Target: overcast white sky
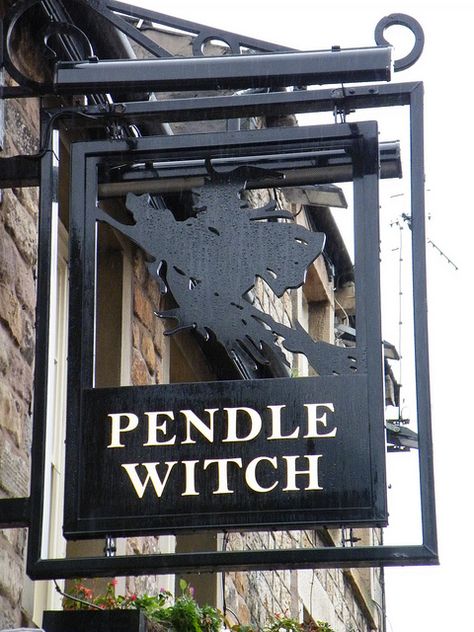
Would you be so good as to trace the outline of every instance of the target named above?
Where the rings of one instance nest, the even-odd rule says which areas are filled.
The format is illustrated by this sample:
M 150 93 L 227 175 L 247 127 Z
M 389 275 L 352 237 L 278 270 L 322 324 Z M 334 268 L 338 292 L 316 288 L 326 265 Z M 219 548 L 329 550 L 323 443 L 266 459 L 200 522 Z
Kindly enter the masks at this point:
M 459 266 L 457 271 L 433 247 L 428 246 L 431 375 L 437 500 L 441 567 L 411 568 L 387 569 L 389 632 L 439 632 L 449 629 L 472 630 L 472 582 L 470 578 L 474 556 L 470 539 L 472 524 L 474 419 L 470 399 L 472 362 L 470 320 L 473 307 L 471 274 L 473 247 L 473 195 L 471 191 L 473 164 L 471 153 L 474 143 L 472 103 L 474 3 L 470 0 L 443 2 L 416 0 L 358 2 L 319 0 L 229 0 L 223 3 L 212 0 L 161 0 L 147 3 L 153 10 L 305 50 L 327 49 L 336 43 L 342 47 L 373 46 L 373 28 L 382 17 L 391 13 L 409 13 L 423 25 L 426 39 L 425 51 L 415 67 L 393 76 L 393 82 L 420 80 L 425 82 L 427 212 L 431 218 L 427 224 L 427 235 Z M 405 184 L 396 184 L 382 190 L 381 234 L 390 234 L 390 222 L 403 212 L 409 212 L 406 197 L 389 197 L 403 191 Z M 403 139 L 401 129 L 388 120 L 381 128 L 381 140 Z M 410 474 L 410 455 L 396 455 L 403 467 Z M 396 474 L 391 482 L 395 490 L 407 482 Z M 408 501 L 401 523 L 410 523 L 410 505 Z

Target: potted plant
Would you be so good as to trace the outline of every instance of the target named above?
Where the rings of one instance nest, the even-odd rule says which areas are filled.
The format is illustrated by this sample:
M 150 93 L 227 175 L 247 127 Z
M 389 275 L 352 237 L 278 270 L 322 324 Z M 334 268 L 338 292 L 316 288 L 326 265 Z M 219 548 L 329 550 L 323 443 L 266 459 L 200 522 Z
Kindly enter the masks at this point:
M 43 627 L 46 632 L 116 632 L 220 632 L 223 628 L 223 617 L 217 609 L 207 605 L 199 606 L 193 595 L 193 589 L 184 580 L 180 580 L 181 595 L 173 601 L 171 593 L 163 590 L 156 595 L 139 595 L 131 593 L 124 595 L 115 595 L 116 579 L 109 582 L 105 592 L 96 594 L 80 580 L 75 580 L 72 590 L 63 594 L 63 611 L 46 611 L 43 617 Z
M 48 611 L 44 613 L 43 626 L 45 632 L 121 632 L 261 632 L 261 630 L 251 625 L 238 624 L 228 628 L 220 611 L 209 605 L 200 606 L 194 598 L 193 588 L 182 578 L 179 582 L 181 593 L 174 601 L 170 592 L 162 590 L 156 595 L 128 593 L 124 595 L 115 595 L 116 580 L 109 581 L 105 592 L 97 594 L 80 580 L 76 580 L 68 593 L 63 593 L 63 611 Z M 263 632 L 334 632 L 328 623 L 320 621 L 304 623 L 283 614 L 276 614 L 271 617 Z

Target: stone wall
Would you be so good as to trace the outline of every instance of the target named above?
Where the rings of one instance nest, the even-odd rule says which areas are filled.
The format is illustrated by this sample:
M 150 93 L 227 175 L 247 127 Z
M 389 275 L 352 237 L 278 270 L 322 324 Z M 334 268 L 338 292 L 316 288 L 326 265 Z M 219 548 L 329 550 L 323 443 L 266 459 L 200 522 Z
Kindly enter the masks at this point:
M 163 335 L 164 327 L 163 322 L 155 313 L 159 311 L 162 300 L 156 283 L 149 275 L 143 254 L 140 250 L 136 250 L 133 255 L 133 278 L 132 282 L 133 302 L 131 382 L 135 385 L 142 385 L 163 383 L 163 354 L 164 342 Z
M 373 571 L 346 570 L 334 569 L 256 571 L 240 571 L 226 574 L 225 589 L 225 605 L 228 609 L 227 617 L 230 622 L 263 626 L 274 614 L 283 614 L 302 621 L 310 619 L 327 621 L 336 632 L 371 632 L 377 628 L 378 616 L 373 607 L 370 577 L 364 577 L 364 571 L 370 576 Z M 233 534 L 229 536 L 227 546 L 229 550 L 273 549 L 280 550 L 290 548 L 319 547 L 328 546 L 328 534 L 323 531 L 305 530 L 304 531 Z M 380 577 L 376 577 L 374 597 L 379 597 Z
M 31 419 L 36 291 L 35 286 L 36 252 L 36 226 L 38 214 L 38 200 L 36 189 L 14 189 L 2 191 L 0 207 L 0 498 L 11 497 L 24 497 L 29 495 L 29 482 L 31 431 Z M 0 530 L 0 628 L 20 626 L 25 620 L 21 607 L 24 579 L 24 562 L 26 539 L 26 530 L 22 529 Z M 36 141 L 38 137 L 36 101 L 30 100 L 25 102 L 10 101 L 6 104 L 5 123 L 6 130 L 14 130 L 14 135 L 6 133 L 2 157 L 19 153 L 32 154 L 37 151 Z
M 133 311 L 131 321 L 132 336 L 131 383 L 137 385 L 158 384 L 164 382 L 163 369 L 164 339 L 163 333 L 164 329 L 163 321 L 157 317 L 155 312 L 159 310 L 162 300 L 156 282 L 149 276 L 143 252 L 135 248 L 132 255 L 132 297 Z M 138 555 L 164 552 L 160 541 L 160 537 L 128 537 L 125 546 L 126 554 Z M 162 587 L 163 583 L 158 576 L 144 576 L 136 578 L 132 577 L 127 578 L 126 583 L 127 590 L 133 593 L 155 593 Z

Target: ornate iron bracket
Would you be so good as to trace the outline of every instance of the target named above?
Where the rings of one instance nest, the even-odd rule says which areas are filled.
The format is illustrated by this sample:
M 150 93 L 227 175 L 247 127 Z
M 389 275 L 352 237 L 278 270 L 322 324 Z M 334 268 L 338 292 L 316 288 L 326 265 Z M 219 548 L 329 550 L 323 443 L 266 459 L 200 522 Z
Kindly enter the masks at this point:
M 216 39 L 228 44 L 233 54 L 238 54 L 244 49 L 260 52 L 291 51 L 286 47 L 225 31 L 136 7 L 111 0 L 69 0 L 63 3 L 56 0 L 24 0 L 15 4 L 7 13 L 4 19 L 3 39 L 4 65 L 8 72 L 20 86 L 27 88 L 38 94 L 53 92 L 50 83 L 37 81 L 28 76 L 18 65 L 14 52 L 15 33 L 20 32 L 22 21 L 28 12 L 37 7 L 44 12 L 46 22 L 43 35 L 45 46 L 45 60 L 58 59 L 58 52 L 54 50 L 55 55 L 51 56 L 51 47 L 48 43 L 53 33 L 59 36 L 62 44 L 66 44 L 74 53 L 66 58 L 77 61 L 90 59 L 94 54 L 92 44 L 82 30 L 76 26 L 68 11 L 76 5 L 81 5 L 105 19 L 118 30 L 147 51 L 151 56 L 159 58 L 172 57 L 171 53 L 160 46 L 144 33 L 141 28 L 133 24 L 133 19 L 138 23 L 146 22 L 171 27 L 193 36 L 193 55 L 204 56 L 203 48 L 207 41 Z
M 12 7 L 5 17 L 3 38 L 4 66 L 18 84 L 36 94 L 62 93 L 64 72 L 54 85 L 49 79 L 42 82 L 28 76 L 15 58 L 13 41 L 17 32 L 21 29 L 22 21 L 28 12 L 37 7 L 42 8 L 46 19 L 43 36 L 45 48 L 44 56 L 48 60 L 59 61 L 63 58 L 76 63 L 94 58 L 94 45 L 71 17 L 68 8 L 77 13 L 79 5 L 84 5 L 144 49 L 153 58 L 171 58 L 171 54 L 143 32 L 152 23 L 175 29 L 192 36 L 192 49 L 194 57 L 203 57 L 205 43 L 215 40 L 226 43 L 230 51 L 237 59 L 244 50 L 256 54 L 293 52 L 297 55 L 305 54 L 282 46 L 158 13 L 111 0 L 70 0 L 63 2 L 56 0 L 24 0 Z M 385 30 L 392 25 L 403 25 L 412 31 L 415 36 L 415 44 L 412 51 L 405 57 L 395 61 L 394 68 L 397 72 L 415 64 L 423 49 L 424 36 L 420 25 L 415 19 L 403 14 L 393 14 L 382 19 L 377 25 L 375 31 L 376 47 L 373 54 L 379 59 L 376 51 L 386 49 L 389 45 L 384 36 Z M 343 82 L 389 80 L 389 62 L 384 75 L 383 64 L 378 73 L 371 76 L 365 75 L 359 79 L 354 69 L 342 77 Z M 109 77 L 107 73 L 99 76 L 100 92 L 110 92 Z M 316 83 L 335 82 L 342 69 L 338 68 L 331 75 L 330 80 L 316 76 L 311 79 Z M 337 56 L 342 56 L 345 51 L 333 51 L 333 55 L 325 55 L 324 64 L 333 64 Z M 72 87 L 80 93 L 89 90 L 88 84 L 81 89 L 81 79 Z M 69 53 L 64 56 L 59 53 L 56 46 L 52 49 L 53 39 Z M 359 63 L 364 49 L 348 52 L 355 53 Z M 298 81 L 304 86 L 305 77 L 298 77 Z M 136 89 L 136 86 L 126 84 L 126 89 Z M 256 87 L 250 81 L 243 87 Z M 281 85 L 276 82 L 265 87 Z M 365 72 L 365 60 L 362 64 Z M 379 61 L 385 62 L 381 57 Z

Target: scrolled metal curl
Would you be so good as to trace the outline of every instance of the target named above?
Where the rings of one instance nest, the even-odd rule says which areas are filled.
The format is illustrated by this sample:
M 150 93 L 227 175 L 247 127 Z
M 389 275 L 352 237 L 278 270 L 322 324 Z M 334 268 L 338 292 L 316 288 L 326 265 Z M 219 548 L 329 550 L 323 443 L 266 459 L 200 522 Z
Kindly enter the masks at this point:
M 37 94 L 46 94 L 53 89 L 48 82 L 40 82 L 24 74 L 23 70 L 17 65 L 13 48 L 14 33 L 21 28 L 21 20 L 28 11 L 41 4 L 41 0 L 24 0 L 13 5 L 6 15 L 4 21 L 4 40 L 3 44 L 4 54 L 3 62 L 5 68 L 11 77 L 21 86 L 28 89 Z M 52 42 L 55 37 L 72 39 L 84 52 L 84 58 L 93 57 L 94 52 L 90 42 L 85 33 L 74 25 L 67 22 L 56 21 L 46 25 L 43 35 L 44 53 L 45 59 L 54 62 L 57 58 L 57 54 L 53 47 Z M 96 3 L 103 0 L 95 0 Z
M 385 30 L 391 26 L 396 25 L 403 26 L 409 29 L 415 37 L 415 42 L 411 51 L 406 56 L 394 61 L 394 72 L 405 70 L 417 62 L 423 51 L 425 39 L 423 29 L 417 20 L 408 15 L 400 13 L 395 13 L 382 18 L 375 27 L 374 37 L 377 45 L 390 45 L 384 35 Z

